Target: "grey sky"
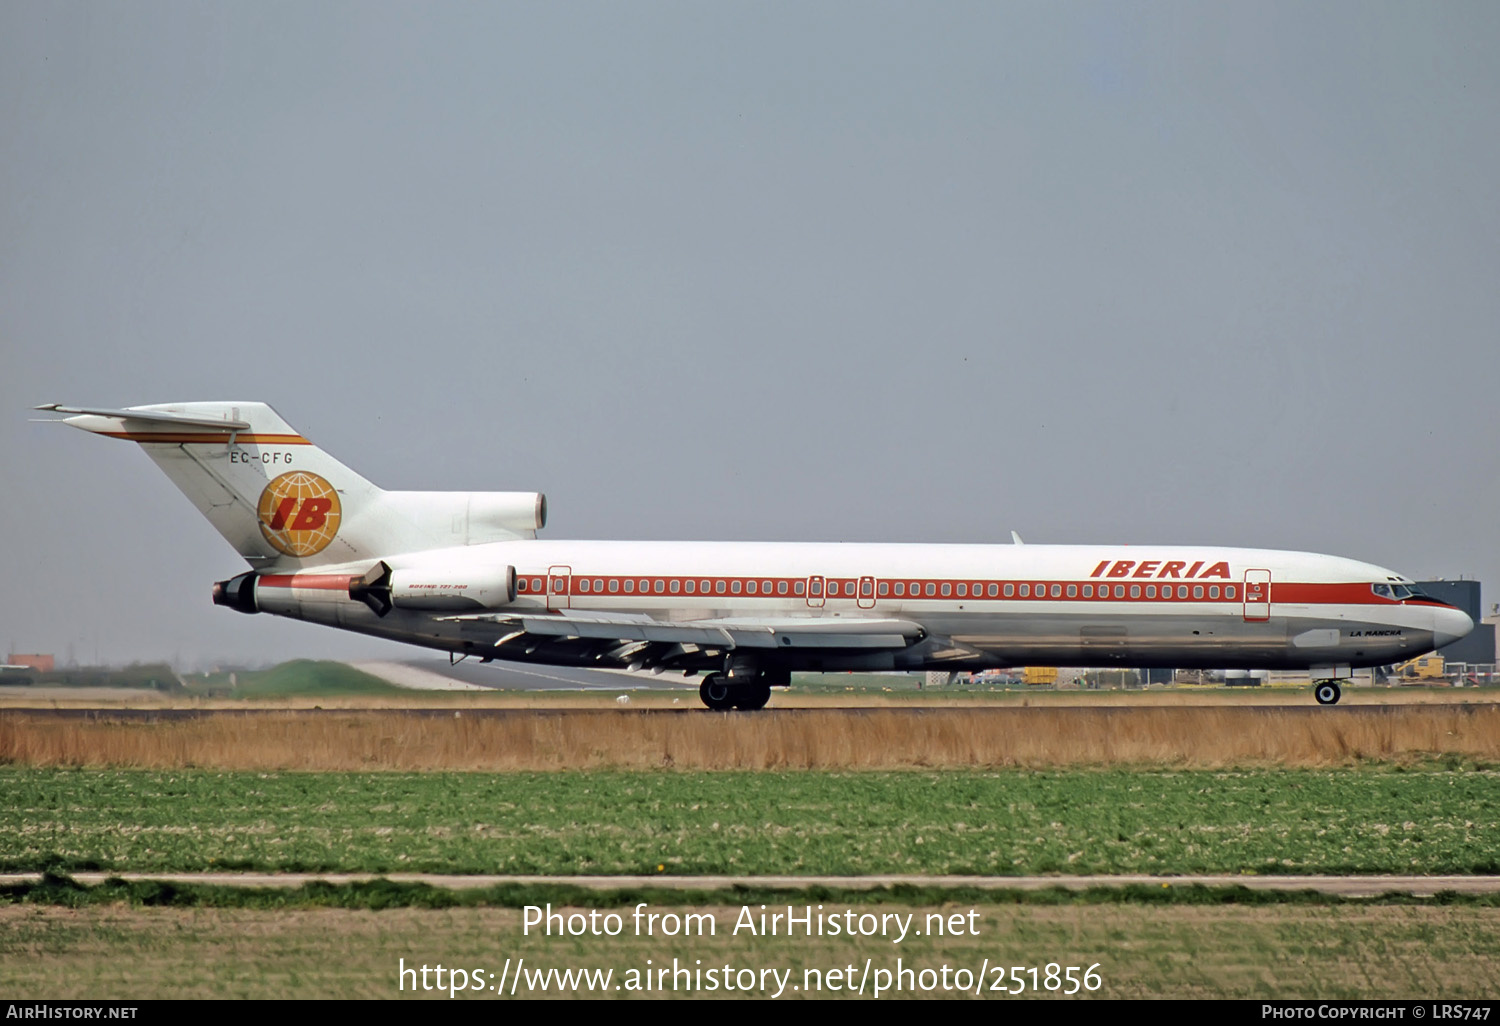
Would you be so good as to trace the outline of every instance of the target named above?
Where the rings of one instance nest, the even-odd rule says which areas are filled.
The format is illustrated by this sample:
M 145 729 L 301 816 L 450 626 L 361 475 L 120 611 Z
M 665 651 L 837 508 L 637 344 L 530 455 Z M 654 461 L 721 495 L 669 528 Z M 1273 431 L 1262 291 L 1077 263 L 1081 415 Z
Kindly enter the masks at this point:
M 258 658 L 391 650 L 381 643 L 209 606 L 208 585 L 243 565 L 136 447 L 26 422 L 29 406 L 46 401 L 115 405 L 198 399 L 264 399 L 321 446 L 386 488 L 542 489 L 552 505 L 548 537 L 967 541 L 1184 542 L 1313 549 L 1366 559 L 1418 576 L 1479 576 L 1500 599 L 1496 542 L 1500 292 L 1500 8 L 1493 4 L 1237 4 L 180 4 L 12 3 L 0 5 L 0 467 L 0 644 L 85 659 Z

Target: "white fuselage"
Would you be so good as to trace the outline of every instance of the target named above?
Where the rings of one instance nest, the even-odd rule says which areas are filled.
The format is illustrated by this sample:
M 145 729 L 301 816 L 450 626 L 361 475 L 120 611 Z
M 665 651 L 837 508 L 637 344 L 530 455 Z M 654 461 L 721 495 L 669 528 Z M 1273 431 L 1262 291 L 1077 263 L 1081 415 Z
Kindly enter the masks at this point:
M 569 616 L 633 614 L 660 621 L 891 619 L 920 624 L 920 635 L 901 651 L 804 651 L 771 653 L 770 661 L 788 670 L 973 668 L 1024 664 L 1317 669 L 1386 664 L 1429 650 L 1465 634 L 1473 624 L 1463 612 L 1431 599 L 1382 597 L 1375 587 L 1408 580 L 1376 565 L 1313 553 L 1216 547 L 648 542 L 520 540 L 414 553 L 385 560 L 396 571 L 420 569 L 426 579 L 451 580 L 454 587 L 500 567 L 515 567 L 517 590 L 506 611 Z M 587 662 L 589 649 L 538 642 L 515 649 L 477 641 L 469 625 L 450 611 L 395 609 L 381 618 L 347 595 L 348 579 L 367 570 L 367 563 L 260 577 L 255 591 L 258 610 L 444 649 L 512 659 L 562 663 Z

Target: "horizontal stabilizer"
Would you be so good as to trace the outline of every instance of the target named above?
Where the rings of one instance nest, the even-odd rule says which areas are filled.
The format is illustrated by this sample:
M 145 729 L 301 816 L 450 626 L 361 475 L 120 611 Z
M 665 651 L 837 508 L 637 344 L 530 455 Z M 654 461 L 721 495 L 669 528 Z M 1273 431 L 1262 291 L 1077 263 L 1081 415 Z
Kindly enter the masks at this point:
M 65 406 L 60 404 L 45 404 L 34 408 L 35 410 L 80 415 L 87 415 L 202 428 L 222 431 L 227 433 L 249 431 L 252 425 L 248 421 L 219 418 L 207 418 L 175 413 L 148 410 L 114 409 Z

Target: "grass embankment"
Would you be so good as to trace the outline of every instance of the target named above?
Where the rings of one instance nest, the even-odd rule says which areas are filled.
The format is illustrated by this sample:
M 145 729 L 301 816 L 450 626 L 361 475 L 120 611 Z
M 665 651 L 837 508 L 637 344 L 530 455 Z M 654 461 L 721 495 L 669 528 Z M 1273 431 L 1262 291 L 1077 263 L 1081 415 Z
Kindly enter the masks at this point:
M 743 773 L 581 772 L 532 774 L 335 774 L 30 770 L 0 770 L 0 870 L 204 871 L 209 870 L 587 874 L 940 874 L 1261 873 L 1500 873 L 1500 770 L 1461 768 L 1148 772 L 1112 770 L 903 773 Z
M 309 697 L 388 696 L 409 695 L 407 691 L 344 663 L 325 661 L 294 660 L 263 671 L 243 671 L 235 674 L 236 683 L 229 688 L 228 696 L 235 699 L 264 699 L 303 696 Z

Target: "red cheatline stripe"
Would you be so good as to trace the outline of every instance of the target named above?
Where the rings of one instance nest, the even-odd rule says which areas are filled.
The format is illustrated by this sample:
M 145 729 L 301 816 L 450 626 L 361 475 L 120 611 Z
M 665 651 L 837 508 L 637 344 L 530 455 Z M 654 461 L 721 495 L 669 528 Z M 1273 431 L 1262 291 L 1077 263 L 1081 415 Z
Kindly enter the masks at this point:
M 180 444 L 202 443 L 207 444 L 226 444 L 230 439 L 229 432 L 160 432 L 98 432 L 109 437 L 139 442 L 156 442 Z M 235 444 L 286 445 L 311 445 L 310 441 L 297 434 L 269 434 L 241 433 L 235 436 Z
M 963 579 L 932 579 L 905 576 L 875 578 L 874 594 L 857 594 L 866 578 L 821 578 L 823 593 L 812 594 L 808 579 L 776 577 L 660 576 L 649 574 L 613 575 L 579 574 L 556 576 L 549 587 L 547 573 L 523 572 L 518 575 L 522 594 L 591 597 L 695 597 L 821 599 L 873 598 L 877 601 L 1058 602 L 1216 602 L 1237 605 L 1245 601 L 1244 581 L 1211 578 L 1128 581 L 1090 580 L 1085 581 Z M 1272 581 L 1268 595 L 1252 599 L 1252 603 L 1370 605 L 1383 606 L 1400 604 L 1374 595 L 1368 583 L 1297 583 Z M 1219 588 L 1218 597 L 1210 596 L 1209 588 Z M 1123 594 L 1115 596 L 1114 587 L 1123 588 Z M 990 595 L 990 585 L 995 585 L 998 594 Z M 897 584 L 902 584 L 902 594 L 895 593 Z M 1050 593 L 1055 584 L 1060 594 Z M 1024 585 L 1030 594 L 1020 594 Z M 1177 594 L 1185 586 L 1187 595 Z

